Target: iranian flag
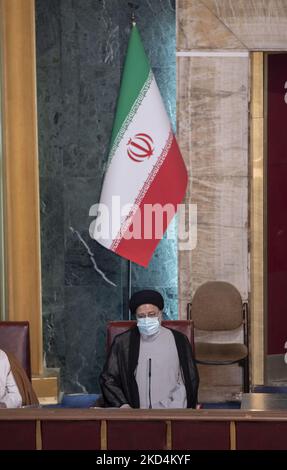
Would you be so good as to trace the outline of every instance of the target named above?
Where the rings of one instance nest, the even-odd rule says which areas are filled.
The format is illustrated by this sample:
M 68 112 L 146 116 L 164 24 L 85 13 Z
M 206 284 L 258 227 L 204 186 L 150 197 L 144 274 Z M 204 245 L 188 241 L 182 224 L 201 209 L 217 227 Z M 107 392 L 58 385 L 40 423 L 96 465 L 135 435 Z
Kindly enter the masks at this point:
M 187 171 L 175 138 L 157 85 L 144 50 L 136 25 L 134 24 L 131 31 L 113 128 L 108 163 L 101 194 L 97 217 L 91 234 L 100 244 L 125 258 L 145 267 L 147 266 L 157 245 L 167 228 L 185 194 L 187 182 Z

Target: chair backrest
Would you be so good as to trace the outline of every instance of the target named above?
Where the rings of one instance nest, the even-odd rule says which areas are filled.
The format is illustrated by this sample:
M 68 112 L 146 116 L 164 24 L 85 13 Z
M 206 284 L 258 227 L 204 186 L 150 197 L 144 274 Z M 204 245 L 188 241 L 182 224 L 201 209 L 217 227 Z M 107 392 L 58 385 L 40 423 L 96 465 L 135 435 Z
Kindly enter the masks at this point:
M 194 335 L 193 320 L 162 320 L 162 326 L 172 329 L 174 329 L 186 335 L 190 342 L 192 346 L 194 352 Z M 109 350 L 114 338 L 119 334 L 124 332 L 136 325 L 136 321 L 109 321 L 107 328 L 107 350 Z
M 0 322 L 0 349 L 3 349 L 13 354 L 20 363 L 26 372 L 30 380 L 31 378 L 31 371 L 30 350 L 29 327 L 29 322 L 15 322 L 9 321 L 7 322 Z
M 206 282 L 197 289 L 193 297 L 191 308 L 191 318 L 194 322 L 194 327 L 201 330 L 214 331 L 220 331 L 236 329 L 243 323 L 243 307 L 241 295 L 235 287 L 227 282 L 217 281 Z

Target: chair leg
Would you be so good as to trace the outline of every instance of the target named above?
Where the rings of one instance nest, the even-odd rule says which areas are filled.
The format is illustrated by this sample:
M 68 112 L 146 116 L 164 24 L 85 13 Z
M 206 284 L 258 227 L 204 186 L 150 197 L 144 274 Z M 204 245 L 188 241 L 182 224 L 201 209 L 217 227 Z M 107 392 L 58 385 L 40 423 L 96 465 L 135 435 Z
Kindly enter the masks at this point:
M 249 360 L 248 355 L 243 361 L 243 387 L 244 393 L 249 393 L 250 389 L 249 382 Z

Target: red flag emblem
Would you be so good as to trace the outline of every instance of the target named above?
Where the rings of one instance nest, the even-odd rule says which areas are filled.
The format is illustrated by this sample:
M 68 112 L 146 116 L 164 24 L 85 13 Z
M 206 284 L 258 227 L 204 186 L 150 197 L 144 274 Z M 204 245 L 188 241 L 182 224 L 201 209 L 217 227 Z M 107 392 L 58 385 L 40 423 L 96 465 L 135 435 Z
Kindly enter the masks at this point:
M 127 146 L 128 146 L 127 151 L 129 158 L 136 162 L 143 162 L 146 158 L 150 158 L 153 154 L 154 150 L 153 144 L 153 140 L 148 134 L 142 133 L 137 133 L 134 137 L 129 139 Z

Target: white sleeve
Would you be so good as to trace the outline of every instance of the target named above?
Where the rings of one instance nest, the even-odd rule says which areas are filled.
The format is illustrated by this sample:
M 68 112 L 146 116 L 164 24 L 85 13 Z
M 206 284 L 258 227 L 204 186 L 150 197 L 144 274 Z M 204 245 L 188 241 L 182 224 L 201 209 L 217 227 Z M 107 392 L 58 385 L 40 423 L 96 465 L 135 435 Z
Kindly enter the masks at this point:
M 22 398 L 20 394 L 13 375 L 8 358 L 6 355 L 7 363 L 6 365 L 5 363 L 6 375 L 6 379 L 5 390 L 4 394 L 0 399 L 2 403 L 6 404 L 7 408 L 17 408 L 21 406 L 22 404 Z M 4 379 L 5 381 L 5 376 Z

